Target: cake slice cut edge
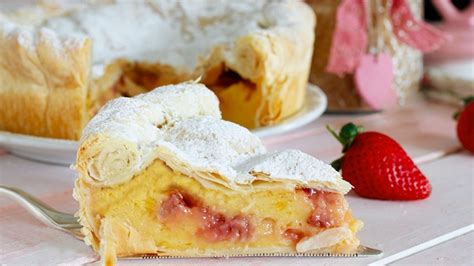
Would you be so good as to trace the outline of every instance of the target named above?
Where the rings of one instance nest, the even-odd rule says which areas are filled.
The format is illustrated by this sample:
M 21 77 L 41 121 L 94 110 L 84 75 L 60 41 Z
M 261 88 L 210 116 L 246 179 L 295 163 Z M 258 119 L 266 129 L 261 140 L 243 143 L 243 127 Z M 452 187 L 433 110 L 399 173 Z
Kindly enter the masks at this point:
M 311 156 L 296 150 L 268 152 L 258 138 L 242 127 L 221 119 L 217 97 L 202 84 L 183 83 L 158 88 L 151 92 L 132 98 L 120 98 L 109 103 L 93 118 L 84 131 L 74 168 L 78 171 L 74 195 L 80 206 L 78 213 L 86 243 L 99 253 L 106 264 L 115 264 L 116 258 L 148 254 L 167 256 L 202 257 L 281 252 L 289 253 L 322 251 L 340 253 L 354 252 L 359 244 L 356 233 L 362 226 L 362 222 L 353 217 L 344 196 L 352 188 L 333 168 Z

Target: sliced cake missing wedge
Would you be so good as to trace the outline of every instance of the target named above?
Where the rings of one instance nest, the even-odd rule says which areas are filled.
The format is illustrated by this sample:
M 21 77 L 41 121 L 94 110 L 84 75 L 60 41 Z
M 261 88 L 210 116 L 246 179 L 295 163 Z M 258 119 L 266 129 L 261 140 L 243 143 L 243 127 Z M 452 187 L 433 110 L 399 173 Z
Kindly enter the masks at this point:
M 114 263 L 117 257 L 145 254 L 188 256 L 223 256 L 237 254 L 253 254 L 265 252 L 353 252 L 360 244 L 355 234 L 363 224 L 352 216 L 344 196 L 352 188 L 332 167 L 300 151 L 267 152 L 260 140 L 243 127 L 221 119 L 218 100 L 203 84 L 183 83 L 178 85 L 166 86 L 132 98 L 119 98 L 107 103 L 90 122 L 83 133 L 75 167 L 79 174 L 74 192 L 75 197 L 80 204 L 79 216 L 86 242 L 98 251 L 107 264 Z

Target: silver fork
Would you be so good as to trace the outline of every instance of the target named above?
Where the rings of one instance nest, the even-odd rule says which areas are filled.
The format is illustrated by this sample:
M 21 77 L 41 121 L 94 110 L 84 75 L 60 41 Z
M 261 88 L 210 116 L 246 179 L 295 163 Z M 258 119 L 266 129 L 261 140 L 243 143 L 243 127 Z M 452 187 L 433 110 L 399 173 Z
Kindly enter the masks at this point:
M 0 193 L 3 193 L 9 196 L 18 202 L 26 208 L 32 215 L 46 224 L 54 228 L 68 233 L 72 235 L 76 238 L 82 240 L 84 236 L 83 235 L 80 230 L 82 227 L 75 216 L 71 214 L 65 213 L 55 210 L 39 200 L 35 198 L 29 194 L 19 189 L 4 186 L 0 186 Z

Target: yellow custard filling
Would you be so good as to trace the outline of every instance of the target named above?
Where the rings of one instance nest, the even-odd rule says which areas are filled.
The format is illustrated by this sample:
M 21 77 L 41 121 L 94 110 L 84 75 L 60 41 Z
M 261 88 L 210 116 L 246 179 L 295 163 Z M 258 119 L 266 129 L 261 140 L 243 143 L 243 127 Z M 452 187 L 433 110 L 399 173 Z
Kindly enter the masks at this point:
M 217 255 L 221 249 L 225 252 L 264 248 L 285 251 L 294 251 L 297 241 L 310 237 L 328 228 L 346 226 L 354 233 L 360 228 L 360 222 L 353 218 L 342 195 L 337 193 L 321 194 L 327 196 L 317 198 L 321 203 L 315 203 L 315 198 L 303 190 L 276 189 L 261 191 L 236 192 L 228 189 L 220 190 L 206 188 L 194 179 L 173 170 L 159 160 L 155 160 L 151 165 L 126 183 L 112 187 L 99 187 L 88 184 L 81 179 L 77 182 L 81 192 L 81 206 L 88 206 L 86 217 L 92 228 L 88 228 L 92 234 L 92 245 L 96 250 L 108 240 L 104 253 L 109 249 L 118 256 L 124 256 L 132 254 L 149 253 L 183 254 L 192 249 L 196 255 L 211 250 Z M 315 218 L 319 219 L 325 215 L 333 215 L 333 207 L 343 211 L 333 224 L 317 223 L 312 222 Z M 324 211 L 315 216 L 314 212 L 319 209 Z

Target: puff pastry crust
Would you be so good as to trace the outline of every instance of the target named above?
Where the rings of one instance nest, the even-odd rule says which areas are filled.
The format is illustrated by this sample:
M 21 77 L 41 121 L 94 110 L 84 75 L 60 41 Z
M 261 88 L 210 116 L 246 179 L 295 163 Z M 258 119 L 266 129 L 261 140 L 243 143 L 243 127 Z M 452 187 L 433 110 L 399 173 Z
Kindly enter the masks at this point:
M 217 97 L 202 84 L 184 83 L 162 87 L 133 98 L 119 98 L 111 101 L 89 122 L 84 131 L 74 168 L 79 172 L 74 194 L 80 205 L 79 215 L 87 243 L 101 254 L 105 262 L 113 263 L 117 257 L 149 253 L 163 255 L 208 256 L 265 252 L 295 252 L 320 251 L 351 252 L 360 244 L 355 235 L 362 223 L 353 217 L 343 196 L 352 188 L 332 167 L 311 156 L 295 150 L 268 152 L 257 137 L 241 126 L 222 120 Z
M 158 86 L 177 83 L 199 77 L 219 98 L 224 118 L 250 128 L 273 124 L 299 110 L 303 104 L 313 48 L 315 20 L 314 13 L 307 5 L 299 1 L 207 1 L 187 2 L 163 0 L 147 1 L 104 1 L 100 4 L 76 6 L 72 8 L 38 9 L 0 16 L 0 103 L 2 110 L 0 117 L 0 130 L 55 138 L 78 139 L 85 123 L 109 100 L 121 96 L 133 96 L 153 89 Z

